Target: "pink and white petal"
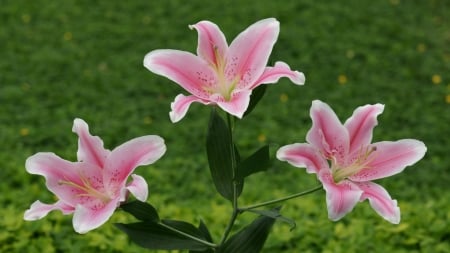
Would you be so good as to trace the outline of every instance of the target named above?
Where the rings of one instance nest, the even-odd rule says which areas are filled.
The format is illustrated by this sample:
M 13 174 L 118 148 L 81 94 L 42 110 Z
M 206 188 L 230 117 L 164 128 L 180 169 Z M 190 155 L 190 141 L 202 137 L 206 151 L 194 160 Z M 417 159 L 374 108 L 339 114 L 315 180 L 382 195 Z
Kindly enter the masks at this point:
M 35 174 L 44 176 L 46 180 L 46 184 L 47 188 L 61 199 L 67 202 L 72 199 L 71 195 L 73 195 L 73 187 L 70 187 L 66 184 L 61 184 L 61 181 L 72 182 L 79 185 L 82 184 L 79 173 L 78 169 L 79 163 L 74 163 L 64 160 L 53 153 L 45 153 L 41 152 L 34 155 L 28 158 L 25 163 L 26 171 L 31 174 Z
M 105 159 L 109 155 L 110 151 L 105 149 L 103 146 L 103 141 L 97 136 L 92 136 L 89 131 L 89 128 L 87 123 L 81 119 L 77 118 L 74 122 L 72 130 L 75 133 L 79 136 L 78 145 L 78 149 L 77 153 L 78 161 L 81 161 L 94 164 L 101 168 L 103 167 Z
M 397 204 L 397 201 L 392 199 L 388 192 L 381 186 L 375 183 L 371 182 L 361 182 L 357 183 L 358 187 L 364 192 L 361 197 L 361 201 L 368 199 L 370 204 L 375 211 L 381 216 L 388 221 L 394 224 L 400 224 L 400 209 Z
M 239 118 L 242 118 L 249 105 L 250 100 L 250 96 L 252 92 L 251 90 L 235 90 L 231 95 L 231 96 L 230 100 L 225 100 L 222 95 L 218 94 L 215 94 L 211 96 L 211 100 L 215 103 L 222 109 L 228 113 L 235 116 Z
M 402 172 L 406 167 L 414 164 L 424 157 L 427 149 L 424 143 L 420 141 L 412 139 L 404 139 L 393 142 L 385 141 L 371 144 L 370 147 L 374 147 L 375 151 L 368 157 L 369 161 L 367 168 L 362 170 L 349 178 L 353 181 L 357 181 L 361 182 L 374 180 L 391 176 Z
M 359 107 L 355 110 L 352 116 L 346 121 L 344 125 L 347 129 L 349 133 L 350 141 L 350 153 L 356 152 L 371 143 L 372 137 L 372 133 L 374 128 L 377 124 L 377 116 L 382 113 L 384 109 L 384 105 L 380 104 L 373 105 L 367 105 Z
M 197 56 L 191 53 L 177 50 L 163 49 L 161 50 L 155 50 L 147 54 L 144 59 L 144 66 L 151 71 L 157 74 L 165 77 L 175 82 L 194 96 L 204 99 L 208 99 L 209 94 L 206 90 L 211 89 L 217 82 L 217 75 L 213 68 L 208 63 L 208 62 Z
M 333 179 L 330 171 L 326 170 L 319 171 L 319 180 L 321 181 L 326 192 L 326 200 L 328 212 L 328 216 L 330 220 L 336 221 L 344 217 L 347 213 L 351 212 L 360 199 L 362 194 L 362 190 L 353 183 L 347 180 L 342 181 L 336 184 Z
M 145 179 L 141 176 L 134 174 L 131 175 L 131 176 L 133 180 L 126 187 L 129 192 L 135 196 L 135 198 L 142 202 L 146 201 L 148 197 L 148 185 Z
M 292 82 L 299 85 L 303 85 L 305 82 L 305 78 L 304 74 L 298 71 L 292 71 L 286 63 L 279 61 L 275 63 L 274 67 L 266 67 L 264 71 L 257 81 L 253 84 L 252 85 L 249 89 L 253 89 L 260 85 L 261 84 L 274 83 L 278 82 L 279 78 L 285 77 L 289 78 Z
M 77 205 L 74 212 L 73 219 L 73 225 L 74 229 L 77 233 L 84 234 L 90 231 L 99 227 L 108 221 L 108 220 L 112 215 L 118 206 L 118 199 L 109 202 L 105 205 L 97 209 L 89 208 L 82 205 Z
M 162 157 L 166 150 L 166 147 L 162 138 L 156 135 L 147 135 L 149 136 L 144 136 L 133 139 L 115 148 L 105 162 L 105 177 L 104 179 L 107 184 L 107 187 L 111 187 L 113 189 L 118 186 L 124 185 L 127 179 L 137 166 L 148 165 L 153 163 Z
M 197 30 L 198 34 L 198 40 L 197 55 L 203 58 L 209 62 L 213 65 L 218 66 L 223 61 L 228 49 L 228 45 L 226 39 L 224 35 L 217 25 L 209 21 L 200 21 L 194 25 L 190 25 L 189 28 Z M 222 57 L 219 59 L 216 57 Z
M 184 94 L 179 94 L 171 104 L 171 111 L 169 114 L 169 116 L 172 122 L 175 123 L 181 120 L 186 114 L 190 106 L 193 102 L 198 102 L 206 105 L 210 104 L 210 102 L 206 100 L 204 100 L 192 95 L 188 96 L 182 95 Z
M 334 112 L 327 104 L 318 100 L 314 100 L 310 110 L 310 114 L 312 121 L 312 127 L 308 132 L 306 138 L 307 142 L 313 145 L 329 159 L 332 159 L 339 164 L 345 164 L 349 149 L 349 136 L 346 128 L 343 126 Z
M 268 18 L 254 23 L 236 37 L 231 43 L 228 51 L 226 73 L 228 80 L 234 80 L 237 75 L 242 78 L 249 86 L 259 79 L 265 68 L 274 45 L 278 37 L 279 31 L 279 22 L 274 18 Z M 244 85 L 240 87 L 247 87 Z
M 75 208 L 66 204 L 65 204 L 61 201 L 57 201 L 56 203 L 52 204 L 44 204 L 38 200 L 33 203 L 29 209 L 25 211 L 24 216 L 24 220 L 31 221 L 40 219 L 44 217 L 50 212 L 55 210 L 59 210 L 65 215 L 69 214 L 73 212 Z
M 281 161 L 285 161 L 292 165 L 296 167 L 305 167 L 308 173 L 318 173 L 322 169 L 329 169 L 329 166 L 327 162 L 323 157 L 320 152 L 309 144 L 303 143 L 296 143 L 281 147 L 276 154 L 277 159 Z

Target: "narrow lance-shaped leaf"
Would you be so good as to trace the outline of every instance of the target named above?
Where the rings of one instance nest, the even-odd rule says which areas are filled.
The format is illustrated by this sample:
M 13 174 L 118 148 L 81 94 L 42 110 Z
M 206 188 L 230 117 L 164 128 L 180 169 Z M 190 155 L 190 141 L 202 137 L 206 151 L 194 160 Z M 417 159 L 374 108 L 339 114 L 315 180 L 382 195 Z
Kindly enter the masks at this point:
M 259 253 L 263 247 L 268 236 L 271 228 L 276 220 L 267 216 L 260 216 L 254 220 L 251 224 L 244 228 L 225 242 L 225 244 L 218 249 L 217 253 Z
M 160 223 L 147 221 L 128 224 L 115 224 L 118 228 L 127 234 L 133 242 L 144 248 L 148 249 L 171 250 L 189 250 L 204 251 L 210 248 L 209 246 L 190 238 L 175 232 L 167 227 L 168 226 L 205 241 L 201 231 L 191 224 L 181 221 L 165 220 Z
M 255 173 L 264 171 L 268 169 L 271 165 L 270 155 L 269 150 L 269 146 L 267 145 L 261 148 L 254 153 L 250 156 L 241 162 L 239 164 L 237 170 L 237 178 L 238 180 L 242 180 L 246 177 L 250 175 Z
M 233 194 L 234 188 L 233 181 L 234 171 L 233 164 L 237 164 L 236 157 L 236 151 L 232 142 L 231 131 L 223 119 L 219 116 L 214 109 L 211 114 L 208 130 L 206 146 L 208 161 L 213 182 L 218 192 L 225 198 L 231 201 L 233 198 L 234 192 Z M 238 196 L 242 190 L 242 187 L 238 187 L 237 192 Z
M 258 103 L 262 98 L 264 95 L 267 88 L 267 85 L 261 85 L 259 86 L 253 90 L 251 95 L 249 105 L 245 113 L 244 112 L 244 117 L 251 113 Z
M 279 213 L 280 208 L 274 208 L 276 209 L 268 210 L 259 210 L 253 209 L 247 210 L 245 211 L 251 212 L 272 218 L 286 223 L 290 225 L 292 231 L 296 226 L 296 224 L 294 220 L 283 216 Z
M 198 228 L 201 233 L 202 233 L 204 237 L 207 241 L 212 243 L 213 241 L 210 233 L 208 229 L 202 220 L 201 220 Z M 189 253 L 214 253 L 214 250 L 212 248 L 202 251 L 189 251 Z
M 131 214 L 136 218 L 139 220 L 144 221 L 148 221 L 157 222 L 159 221 L 159 217 L 157 212 L 155 208 L 151 205 L 145 202 L 137 201 L 133 201 L 121 205 L 120 207 L 125 211 Z

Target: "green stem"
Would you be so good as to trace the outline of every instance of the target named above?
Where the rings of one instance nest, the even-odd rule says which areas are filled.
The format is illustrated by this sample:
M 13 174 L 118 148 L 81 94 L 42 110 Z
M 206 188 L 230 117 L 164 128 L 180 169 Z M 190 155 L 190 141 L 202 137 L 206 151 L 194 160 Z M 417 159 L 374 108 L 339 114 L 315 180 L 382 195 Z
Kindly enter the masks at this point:
M 227 113 L 227 122 L 229 130 L 231 141 L 230 140 L 231 145 L 230 147 L 232 166 L 233 187 L 233 200 L 232 198 L 233 211 L 229 222 L 222 237 L 219 245 L 222 245 L 226 240 L 240 212 L 238 206 L 238 194 L 237 183 L 235 179 L 237 174 L 236 170 L 237 168 L 236 159 L 235 148 L 234 150 L 233 132 L 234 126 L 232 120 L 231 115 Z
M 170 226 L 162 222 L 159 222 L 158 224 L 176 233 L 191 239 L 195 241 L 205 245 L 213 248 L 217 248 L 219 246 L 215 244 L 196 237 L 184 232 Z
M 273 200 L 260 203 L 256 204 L 241 208 L 239 210 L 242 212 L 249 210 L 254 209 L 261 207 L 278 203 L 295 198 L 309 194 L 319 190 L 322 189 L 322 185 L 320 185 L 316 187 L 309 190 L 294 194 L 288 196 Z

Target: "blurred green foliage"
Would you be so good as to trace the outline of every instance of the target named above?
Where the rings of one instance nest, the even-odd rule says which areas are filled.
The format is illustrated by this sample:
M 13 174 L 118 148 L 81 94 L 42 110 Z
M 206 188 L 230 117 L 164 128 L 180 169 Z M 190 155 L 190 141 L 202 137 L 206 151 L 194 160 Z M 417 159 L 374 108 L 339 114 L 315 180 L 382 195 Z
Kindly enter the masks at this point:
M 168 80 L 148 72 L 142 65 L 143 56 L 152 49 L 171 48 L 195 52 L 197 35 L 186 26 L 204 19 L 211 20 L 222 28 L 230 42 L 235 35 L 257 20 L 275 16 L 281 23 L 281 33 L 270 59 L 271 63 L 280 60 L 305 73 L 307 80 L 305 87 L 294 86 L 285 80 L 269 87 L 264 98 L 248 118 L 237 125 L 237 139 L 242 153 L 251 152 L 267 142 L 275 149 L 281 145 L 303 141 L 310 126 L 309 109 L 312 99 L 319 99 L 330 104 L 344 121 L 357 106 L 369 103 L 384 103 L 386 107 L 373 136 L 376 141 L 417 137 L 429 146 L 426 158 L 400 175 L 380 181 L 399 202 L 402 212 L 401 225 L 392 225 L 377 216 L 367 203 L 360 204 L 341 221 L 335 223 L 327 220 L 324 196 L 321 192 L 285 203 L 282 215 L 295 219 L 298 225 L 292 232 L 287 224 L 276 223 L 263 252 L 450 252 L 450 159 L 449 155 L 450 89 L 450 2 L 446 0 L 318 1 L 242 1 L 184 1 L 178 0 L 156 1 L 98 1 L 0 0 L 0 212 L 0 252 L 143 252 L 113 226 L 112 222 L 127 222 L 132 218 L 118 211 L 106 225 L 85 235 L 77 235 L 72 229 L 71 218 L 55 211 L 40 221 L 28 222 L 22 221 L 23 213 L 33 201 L 54 202 L 53 196 L 45 189 L 43 178 L 25 173 L 24 162 L 28 156 L 41 151 L 51 151 L 68 160 L 76 159 L 77 140 L 71 129 L 74 117 L 81 117 L 90 124 L 92 133 L 103 137 L 106 147 L 112 148 L 129 139 L 146 134 L 157 134 L 165 138 L 169 152 L 154 165 L 136 169 L 148 180 L 151 194 L 149 200 L 158 210 L 163 218 L 174 218 L 196 223 L 203 218 L 217 241 L 226 224 L 231 208 L 216 192 L 209 176 L 204 147 L 209 108 L 194 104 L 181 122 L 172 125 L 168 117 L 170 102 L 183 90 Z M 313 176 L 283 163 L 276 162 L 268 172 L 252 176 L 246 184 L 241 203 L 249 204 L 305 190 L 317 184 Z M 254 217 L 248 213 L 237 222 L 237 228 L 242 227 Z

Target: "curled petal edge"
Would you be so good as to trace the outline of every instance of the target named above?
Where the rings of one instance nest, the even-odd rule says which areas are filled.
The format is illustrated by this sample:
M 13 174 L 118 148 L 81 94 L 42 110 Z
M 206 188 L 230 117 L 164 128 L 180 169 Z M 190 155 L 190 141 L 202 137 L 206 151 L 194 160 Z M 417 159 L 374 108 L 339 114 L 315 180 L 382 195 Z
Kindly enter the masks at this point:
M 186 114 L 190 106 L 193 102 L 198 102 L 203 104 L 206 105 L 210 104 L 211 102 L 204 100 L 192 95 L 188 96 L 182 95 L 184 94 L 180 94 L 175 97 L 175 99 L 171 104 L 171 110 L 169 114 L 170 120 L 171 120 L 173 124 L 181 120 Z

